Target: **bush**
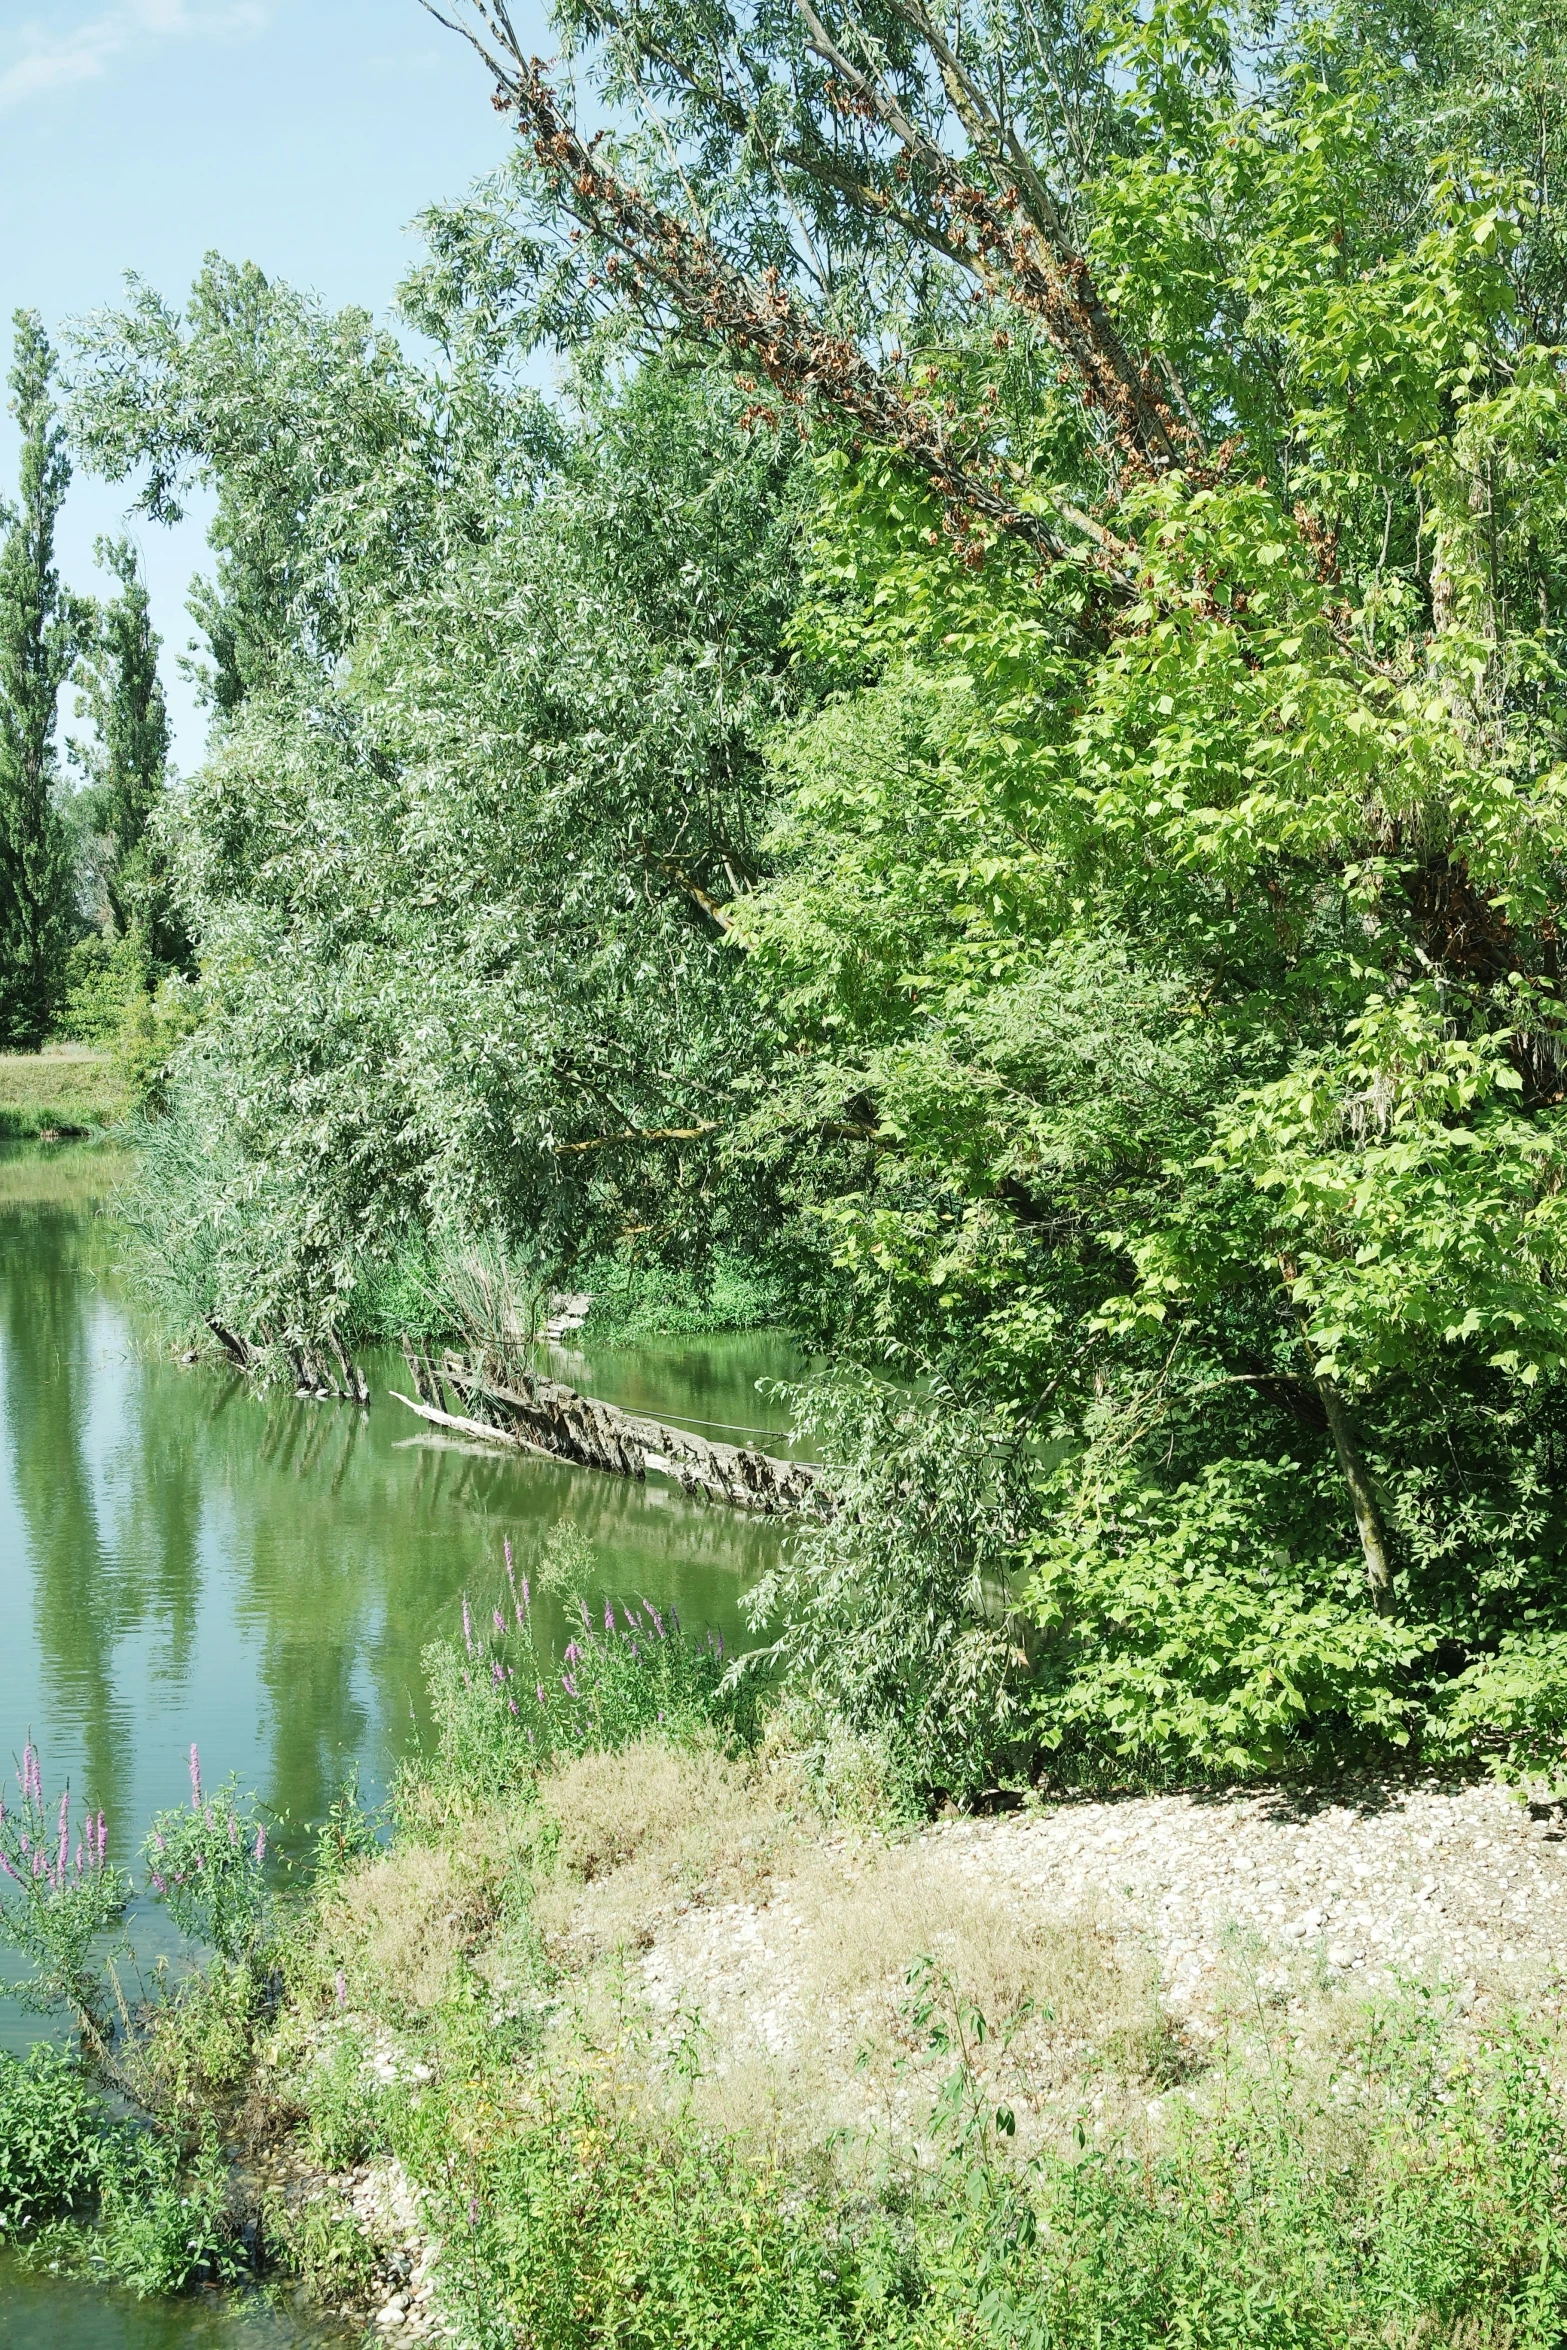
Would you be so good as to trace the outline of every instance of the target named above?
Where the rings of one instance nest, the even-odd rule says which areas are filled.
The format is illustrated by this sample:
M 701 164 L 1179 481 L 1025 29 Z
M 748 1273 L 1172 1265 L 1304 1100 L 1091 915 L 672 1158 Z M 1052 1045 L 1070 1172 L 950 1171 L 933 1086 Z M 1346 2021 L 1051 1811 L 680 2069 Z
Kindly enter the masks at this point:
M 574 1602 L 579 1624 L 558 1666 L 537 1642 L 532 1619 L 533 1591 L 529 1575 L 515 1573 L 508 1543 L 506 1605 L 492 1608 L 487 1626 L 463 1600 L 463 1645 L 438 1641 L 425 1650 L 423 1660 L 438 1744 L 428 1772 L 475 1798 L 497 1796 L 575 1752 L 620 1747 L 653 1731 L 676 1739 L 716 1735 L 749 1738 L 756 1727 L 751 1689 L 731 1683 L 720 1634 L 695 1641 L 683 1633 L 675 1610 L 661 1611 L 650 1602 L 603 1601 L 600 1615 L 579 1594 Z
M 36 2227 L 40 2221 L 81 2207 L 96 2193 L 106 2125 L 102 2105 L 74 2062 L 61 2052 L 41 2044 L 24 2061 L 0 2055 L 0 2238 L 16 2236 Z
M 207 1944 L 230 1962 L 254 1948 L 260 1937 L 266 1908 L 265 1860 L 266 1832 L 252 1798 L 241 1801 L 233 1779 L 211 1795 L 201 1793 L 197 1750 L 191 1747 L 192 1805 L 158 1813 L 143 1846 L 143 1857 L 151 1885 L 184 1935 Z
M 1025 1549 L 1034 1570 L 1025 1600 L 1042 1636 L 1042 1654 L 1030 1700 L 1045 1745 L 1205 1771 L 1277 1769 L 1296 1745 L 1323 1738 L 1401 1743 L 1408 1733 L 1410 1666 L 1430 1645 L 1420 1628 L 1374 1614 L 1361 1576 L 1332 1555 L 1290 1554 L 1277 1535 L 1289 1518 L 1278 1491 L 1302 1485 L 1297 1462 L 1218 1461 L 1172 1493 L 1130 1477 L 1094 1489 L 1091 1509 L 1072 1510 Z
M 1027 1665 L 1010 1591 L 1022 1541 L 1034 1520 L 1034 1474 L 1028 1452 L 1004 1417 L 968 1407 L 948 1389 L 922 1395 L 858 1374 L 844 1374 L 797 1397 L 797 1417 L 835 1463 L 833 1516 L 795 1532 L 779 1563 L 742 1602 L 753 1625 L 774 1629 L 773 1646 L 750 1662 L 752 1672 L 770 1660 L 824 1743 L 849 1735 L 882 1747 L 896 1777 L 923 1793 L 967 1793 L 1027 1770 L 1032 1741 L 1023 1696 Z
M 95 931 L 76 942 L 67 955 L 64 1005 L 57 1024 L 59 1035 L 88 1046 L 113 1047 L 118 1040 L 128 1007 L 148 993 L 148 967 L 144 944 L 135 936 L 107 936 Z
M 116 2280 L 141 2297 L 181 2293 L 197 2281 L 232 2282 L 250 2266 L 229 2206 L 229 2175 L 213 2122 L 208 2117 L 196 2157 L 188 2167 L 182 2163 L 178 2146 L 167 2137 L 125 2131 L 114 2143 L 102 2166 L 99 2227 L 94 2246 Z

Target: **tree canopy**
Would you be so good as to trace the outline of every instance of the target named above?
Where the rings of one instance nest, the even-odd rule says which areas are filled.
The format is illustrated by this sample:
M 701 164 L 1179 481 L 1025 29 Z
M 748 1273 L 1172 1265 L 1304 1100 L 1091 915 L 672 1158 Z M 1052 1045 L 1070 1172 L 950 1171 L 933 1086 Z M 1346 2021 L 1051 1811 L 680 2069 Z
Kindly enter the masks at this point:
M 1226 1770 L 1393 1740 L 1554 1753 L 1566 1683 L 1561 912 L 1567 825 L 1561 30 L 1548 10 L 1144 8 L 563 4 L 556 20 L 575 74 L 611 127 L 590 141 L 494 1 L 458 12 L 519 126 L 516 166 L 428 220 L 403 311 L 435 356 L 214 260 L 182 314 L 141 288 L 74 341 L 71 424 L 81 451 L 166 512 L 192 474 L 216 487 L 212 752 L 168 844 L 209 1007 L 176 1089 L 180 1164 L 203 1197 L 202 1302 L 257 1340 L 352 1330 L 381 1267 L 431 1234 L 488 1235 L 552 1279 L 614 1249 L 699 1269 L 721 1247 L 766 1257 L 838 1374 L 818 1401 L 844 1465 L 841 1508 L 761 1596 L 795 1677 L 851 1723 L 895 1728 L 937 1785 L 1057 1756 Z M 523 381 L 541 344 L 567 369 L 555 401 Z

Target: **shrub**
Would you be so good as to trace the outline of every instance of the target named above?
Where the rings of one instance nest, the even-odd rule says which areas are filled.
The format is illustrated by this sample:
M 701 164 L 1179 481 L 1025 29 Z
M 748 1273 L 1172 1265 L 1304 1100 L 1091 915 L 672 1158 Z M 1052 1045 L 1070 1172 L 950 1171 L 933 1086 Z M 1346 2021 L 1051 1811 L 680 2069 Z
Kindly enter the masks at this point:
M 42 2220 L 81 2206 L 96 2193 L 105 2132 L 104 2108 L 75 2063 L 61 2052 L 41 2044 L 24 2061 L 0 2055 L 0 2238 L 13 2237 L 35 2227 Z
M 1297 1463 L 1217 1461 L 1173 1493 L 1132 1479 L 1094 1489 L 1091 1509 L 1073 1510 L 1026 1547 L 1034 1572 L 1025 1600 L 1042 1633 L 1042 1657 L 1030 1699 L 1044 1744 L 1206 1770 L 1251 1771 L 1279 1766 L 1294 1744 L 1326 1735 L 1401 1743 L 1408 1731 L 1409 1668 L 1430 1644 L 1422 1629 L 1375 1615 L 1356 1571 L 1331 1555 L 1291 1555 L 1276 1537 L 1282 1517 L 1275 1489 L 1300 1483 Z
M 158 1813 L 144 1843 L 143 1858 L 153 1890 L 164 1903 L 182 1933 L 211 1946 L 224 1960 L 234 1961 L 253 1948 L 260 1938 L 266 1905 L 265 1863 L 266 1831 L 252 1799 L 240 1800 L 233 1779 L 209 1796 L 201 1791 L 197 1748 L 191 1747 L 192 1806 Z
M 141 2297 L 181 2293 L 197 2281 L 232 2282 L 250 2266 L 230 2210 L 228 2169 L 209 2115 L 195 2159 L 184 2166 L 176 2142 L 163 2136 L 125 2131 L 114 2144 L 102 2167 L 99 2229 L 95 2245 L 114 2278 Z
M 603 1601 L 601 1616 L 579 1594 L 574 1603 L 579 1622 L 558 1666 L 535 1638 L 531 1578 L 517 1575 L 507 1543 L 507 1605 L 492 1608 L 488 1625 L 476 1620 L 467 1597 L 463 1602 L 463 1644 L 434 1643 L 423 1657 L 437 1737 L 434 1773 L 476 1797 L 494 1797 L 572 1753 L 620 1746 L 655 1730 L 676 1739 L 717 1733 L 749 1738 L 756 1725 L 752 1693 L 730 1682 L 721 1634 L 694 1641 L 683 1632 L 674 1609 L 661 1611 L 650 1602 Z
M 923 1396 L 858 1374 L 845 1374 L 797 1397 L 798 1417 L 835 1463 L 833 1516 L 795 1532 L 779 1564 L 743 1602 L 753 1625 L 773 1628 L 773 1645 L 749 1662 L 752 1672 L 771 1660 L 788 1692 L 815 1716 L 820 1739 L 869 1739 L 887 1748 L 897 1776 L 922 1792 L 965 1793 L 1026 1769 L 1031 1737 L 1022 1692 L 1027 1669 L 1009 1588 L 1033 1511 L 1033 1475 L 1026 1449 L 1004 1417 L 968 1407 L 949 1390 Z
M 20 1811 L 9 1815 L 0 1802 L 0 1872 L 6 1891 L 0 1910 L 0 1937 L 30 1960 L 32 1972 L 12 1986 L 15 1997 L 37 2012 L 65 2007 L 90 2047 L 103 2052 L 107 1993 L 98 1962 L 102 1944 L 120 1924 L 131 1889 L 129 1878 L 107 1862 L 107 1826 L 102 1812 L 82 1811 L 72 1858 L 69 1790 L 56 1808 L 45 1796 L 38 1753 L 28 1742 L 19 1774 Z

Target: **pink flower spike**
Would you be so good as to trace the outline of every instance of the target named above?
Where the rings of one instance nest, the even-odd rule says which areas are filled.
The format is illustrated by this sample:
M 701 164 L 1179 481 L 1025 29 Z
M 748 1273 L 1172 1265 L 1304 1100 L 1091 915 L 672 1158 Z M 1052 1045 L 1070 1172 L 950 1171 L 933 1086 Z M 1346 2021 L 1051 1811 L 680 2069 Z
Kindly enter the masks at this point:
M 0 1849 L 0 1869 L 15 1882 L 20 1884 L 22 1880 L 8 1857 Z
M 258 1828 L 254 1851 L 254 1862 L 259 1866 L 264 1862 L 266 1850 L 266 1831 L 263 1823 Z
M 493 1621 L 496 1632 L 504 1636 L 507 1630 L 506 1622 L 501 1612 L 498 1608 L 493 1611 Z
M 201 1791 L 199 1757 L 197 1745 L 193 1741 L 189 1753 L 189 1761 L 193 1808 L 199 1810 L 201 1806 Z
M 104 1864 L 106 1849 L 106 1820 L 104 1812 L 101 1808 L 97 1816 L 97 1851 L 98 1865 L 100 1869 Z
M 525 1618 L 523 1603 L 519 1599 L 515 1608 L 517 1627 L 520 1631 L 524 1627 Z
M 612 1634 L 615 1629 L 615 1621 L 613 1603 L 606 1601 L 604 1613 L 604 1629 L 607 1634 Z
M 151 1882 L 154 1889 L 161 1898 L 166 1892 L 165 1880 L 156 1871 L 151 1874 Z
M 528 1576 L 524 1574 L 521 1587 L 522 1591 L 522 1602 L 525 1609 L 531 1604 L 531 1594 Z
M 542 1682 L 536 1685 L 536 1699 L 541 1708 L 545 1706 L 547 1701 L 545 1687 Z
M 462 1614 L 465 1645 L 470 1656 L 473 1651 L 472 1626 L 467 1596 L 465 1592 L 462 1601 Z

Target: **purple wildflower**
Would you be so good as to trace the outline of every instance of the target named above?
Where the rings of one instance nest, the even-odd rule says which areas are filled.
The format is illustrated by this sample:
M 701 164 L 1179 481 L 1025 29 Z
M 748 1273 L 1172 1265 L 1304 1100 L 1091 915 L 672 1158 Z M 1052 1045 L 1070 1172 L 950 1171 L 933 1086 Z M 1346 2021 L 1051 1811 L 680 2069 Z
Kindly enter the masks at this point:
M 540 1708 L 544 1707 L 547 1701 L 545 1687 L 541 1681 L 536 1687 L 536 1698 Z
M 579 1612 L 584 1628 L 591 1630 L 591 1621 L 585 1601 L 578 1599 Z
M 465 1592 L 462 1601 L 462 1615 L 465 1645 L 469 1654 L 473 1654 L 472 1628 L 468 1600 Z
M 640 1655 L 636 1640 L 633 1637 L 630 1642 L 630 1653 L 634 1661 L 640 1662 Z
M 42 1848 L 38 1847 L 33 1851 L 31 1876 L 36 1880 L 42 1875 L 44 1867 L 44 1856 Z
M 504 1636 L 507 1630 L 506 1622 L 501 1612 L 498 1608 L 493 1611 L 493 1624 L 497 1633 Z
M 69 1793 L 67 1788 L 61 1799 L 58 1834 L 58 1851 L 56 1867 L 56 1881 L 57 1889 L 63 1888 L 69 1853 Z
M 264 1862 L 266 1851 L 266 1832 L 264 1823 L 259 1825 L 256 1838 L 254 1852 L 254 1862 L 259 1866 Z
M 508 1695 L 508 1706 L 511 1713 L 515 1718 L 520 1718 L 519 1709 L 513 1696 Z
M 201 1806 L 201 1791 L 198 1746 L 193 1742 L 190 1748 L 189 1759 L 193 1807 L 199 1810 Z
M 604 1613 L 604 1629 L 607 1634 L 613 1634 L 615 1627 L 614 1607 L 612 1602 L 606 1601 Z
M 156 1893 L 161 1897 L 166 1893 L 166 1884 L 164 1878 L 154 1871 L 151 1876 L 151 1883 Z
M 525 1608 L 531 1605 L 531 1594 L 528 1576 L 524 1574 L 521 1587 L 522 1593 L 522 1603 Z
M 228 1822 L 229 1838 L 230 1846 L 237 1849 L 238 1839 L 237 1816 L 231 1811 Z
M 0 1869 L 15 1882 L 22 1883 L 21 1878 L 4 1851 L 0 1849 Z
M 513 1551 L 511 1542 L 509 1537 L 503 1537 L 503 1554 L 509 1583 L 513 1578 Z
M 635 1610 L 622 1602 L 622 1607 L 628 1631 L 634 1631 L 640 1629 L 640 1620 Z
M 499 1660 L 492 1659 L 491 1663 L 492 1679 L 497 1685 L 501 1685 L 505 1679 Z
M 101 1808 L 97 1816 L 97 1864 L 100 1869 L 104 1866 L 106 1851 L 106 1821 L 104 1812 Z
M 664 1626 L 662 1617 L 657 1609 L 649 1601 L 648 1605 L 648 1612 L 653 1622 L 656 1634 L 661 1640 L 664 1636 Z
M 575 1699 L 579 1694 L 576 1682 L 572 1674 L 568 1672 L 562 1675 L 562 1684 L 568 1695 Z
M 575 1666 L 581 1659 L 583 1652 L 579 1645 L 574 1641 L 567 1645 L 564 1655 L 564 1661 L 569 1666 Z
M 161 1831 L 154 1829 L 154 1840 L 160 1853 L 166 1849 L 165 1839 Z

